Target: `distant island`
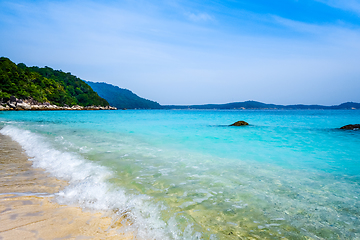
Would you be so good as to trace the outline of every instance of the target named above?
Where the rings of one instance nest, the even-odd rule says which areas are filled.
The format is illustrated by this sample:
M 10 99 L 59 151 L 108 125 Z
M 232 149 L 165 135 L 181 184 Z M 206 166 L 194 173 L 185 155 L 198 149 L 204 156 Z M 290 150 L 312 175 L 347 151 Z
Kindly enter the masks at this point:
M 165 109 L 217 109 L 221 110 L 221 109 L 225 110 L 236 109 L 258 109 L 269 110 L 273 109 L 273 110 L 277 109 L 290 110 L 317 110 L 352 109 L 360 109 L 360 103 L 351 102 L 343 103 L 339 105 L 330 106 L 316 105 L 305 105 L 301 104 L 293 105 L 284 105 L 268 104 L 255 101 L 247 101 L 243 102 L 237 102 L 222 104 L 215 104 L 193 105 L 169 105 L 161 106 Z
M 315 105 L 284 105 L 268 104 L 255 101 L 236 102 L 223 104 L 183 105 L 160 105 L 159 103 L 140 97 L 128 89 L 124 89 L 104 82 L 95 82 L 85 81 L 73 75 L 69 72 L 66 73 L 60 70 L 55 70 L 49 67 L 40 68 L 35 66 L 29 68 L 23 63 L 16 64 L 6 57 L 0 57 L 0 110 L 86 110 L 119 109 L 205 109 L 231 110 L 252 109 L 270 110 L 272 109 L 297 110 L 301 109 L 320 110 L 345 109 L 360 109 L 360 103 L 349 102 L 338 105 L 331 106 Z

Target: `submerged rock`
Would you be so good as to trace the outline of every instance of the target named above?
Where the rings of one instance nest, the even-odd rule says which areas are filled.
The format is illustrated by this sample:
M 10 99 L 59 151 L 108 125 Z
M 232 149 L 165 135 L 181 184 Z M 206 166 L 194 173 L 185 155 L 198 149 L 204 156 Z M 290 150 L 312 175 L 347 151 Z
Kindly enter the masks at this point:
M 352 130 L 359 130 L 360 128 L 360 124 L 351 124 L 344 126 L 339 129 Z
M 243 121 L 238 121 L 234 123 L 229 126 L 244 126 L 249 125 L 247 122 Z

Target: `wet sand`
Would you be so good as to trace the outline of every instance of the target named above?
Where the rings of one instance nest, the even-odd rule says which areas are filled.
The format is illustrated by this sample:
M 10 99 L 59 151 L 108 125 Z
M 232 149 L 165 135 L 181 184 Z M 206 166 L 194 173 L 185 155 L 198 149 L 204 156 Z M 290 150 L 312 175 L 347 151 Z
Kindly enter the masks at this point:
M 9 137 L 0 134 L 0 240 L 11 239 L 109 239 L 132 239 L 131 235 L 124 235 L 116 231 L 121 225 L 119 221 L 115 222 L 104 213 L 85 212 L 80 208 L 55 204 L 53 194 L 58 192 L 65 187 L 67 183 L 52 177 L 41 169 L 36 169 L 31 167 L 32 163 L 22 149 L 20 145 L 13 141 Z

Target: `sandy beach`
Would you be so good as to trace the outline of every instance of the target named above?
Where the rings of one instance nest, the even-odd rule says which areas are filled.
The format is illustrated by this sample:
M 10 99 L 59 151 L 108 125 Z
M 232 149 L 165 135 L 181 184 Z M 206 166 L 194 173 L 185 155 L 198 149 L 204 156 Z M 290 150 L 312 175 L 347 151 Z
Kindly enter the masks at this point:
M 54 202 L 54 193 L 58 192 L 68 184 L 64 181 L 59 180 L 50 176 L 41 169 L 35 169 L 20 145 L 13 141 L 9 137 L 0 134 L 0 222 L 0 240 L 11 239 L 132 239 L 130 235 L 125 236 L 115 231 L 120 227 L 119 221 L 115 222 L 104 213 L 86 212 L 77 207 L 59 205 Z

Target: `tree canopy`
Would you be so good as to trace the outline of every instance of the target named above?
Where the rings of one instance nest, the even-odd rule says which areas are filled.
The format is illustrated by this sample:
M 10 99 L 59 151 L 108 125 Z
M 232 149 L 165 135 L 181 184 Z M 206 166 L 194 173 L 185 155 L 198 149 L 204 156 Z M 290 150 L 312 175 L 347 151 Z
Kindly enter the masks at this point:
M 84 81 L 70 73 L 66 73 L 60 70 L 54 70 L 49 67 L 40 68 L 38 67 L 28 67 L 23 63 L 15 64 L 9 59 L 1 56 L 0 61 L 0 99 L 7 100 L 12 96 L 22 99 L 26 99 L 31 98 L 41 103 L 46 102 L 60 106 L 68 105 L 71 106 L 75 105 L 86 106 L 108 106 L 109 104 L 106 100 L 102 98 L 87 84 Z

